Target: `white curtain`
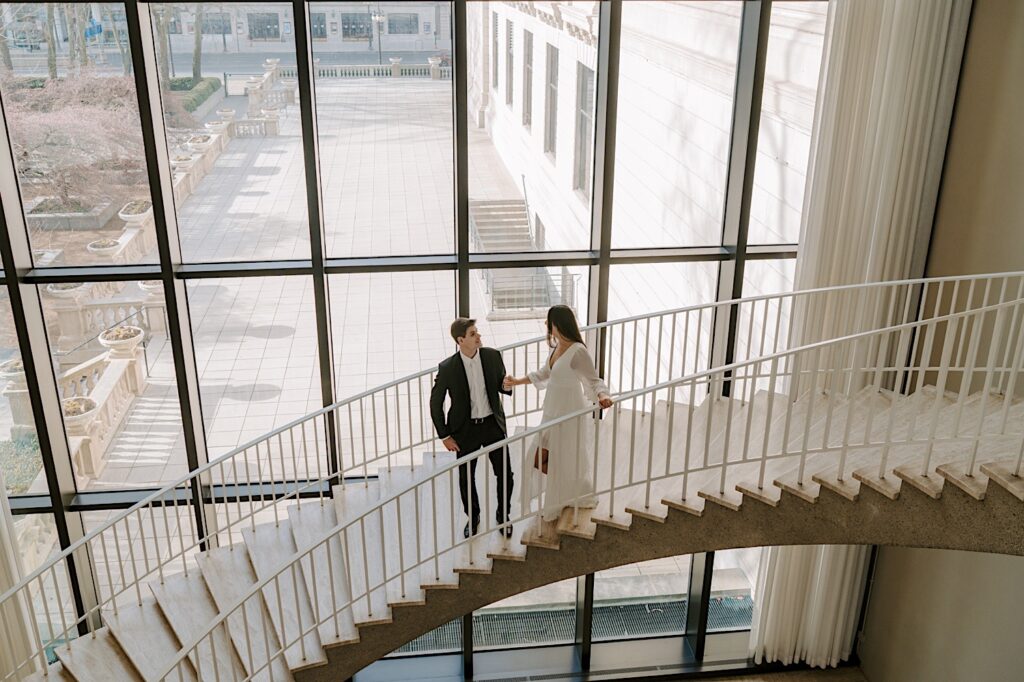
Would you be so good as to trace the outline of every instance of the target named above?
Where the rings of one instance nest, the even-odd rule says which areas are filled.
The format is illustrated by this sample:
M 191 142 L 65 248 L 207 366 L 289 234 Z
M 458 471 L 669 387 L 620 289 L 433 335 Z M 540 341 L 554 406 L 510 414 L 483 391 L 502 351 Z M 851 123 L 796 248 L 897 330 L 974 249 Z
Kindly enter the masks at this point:
M 867 547 L 853 546 L 793 546 L 764 548 L 754 593 L 755 615 L 751 634 L 755 662 L 805 663 L 817 667 L 836 666 L 851 654 L 868 561 Z
M 31 625 L 32 621 L 28 605 L 24 599 L 16 598 L 0 607 L 0 630 L 3 634 L 0 643 L 0 679 L 5 679 L 16 666 L 22 663 L 31 656 L 34 649 Z M 0 470 L 0 596 L 19 582 L 23 575 L 20 553 L 15 539 L 13 519 L 6 491 L 6 483 Z M 37 670 L 34 661 L 21 669 L 13 679 L 19 680 L 28 677 Z
M 972 0 L 830 0 L 801 224 L 800 249 L 796 270 L 796 289 L 920 277 L 923 272 Z M 855 325 L 890 322 L 885 319 L 852 321 L 847 310 L 802 310 L 797 307 L 793 343 L 816 341 Z
M 802 218 L 795 286 L 800 289 L 922 276 L 972 0 L 830 0 Z M 755 661 L 805 662 L 815 666 L 834 666 L 851 654 L 868 556 L 868 547 L 813 546 L 765 548 L 755 591 L 755 608 L 750 645 Z M 796 307 L 793 346 L 891 323 L 879 307 L 879 319 L 865 319 L 866 311 L 840 304 L 833 309 Z

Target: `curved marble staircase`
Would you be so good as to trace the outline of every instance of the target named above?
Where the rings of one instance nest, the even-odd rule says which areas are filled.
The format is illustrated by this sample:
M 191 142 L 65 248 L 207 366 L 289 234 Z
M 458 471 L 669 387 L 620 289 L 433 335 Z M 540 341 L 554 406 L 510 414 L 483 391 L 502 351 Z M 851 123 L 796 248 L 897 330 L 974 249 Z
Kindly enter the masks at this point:
M 389 651 L 459 615 L 530 587 L 621 564 L 689 552 L 771 544 L 852 542 L 959 548 L 1024 555 L 1020 522 L 1024 519 L 1024 410 L 1018 378 L 1024 353 L 1024 299 L 1004 293 L 998 298 L 944 310 L 907 322 L 781 352 L 750 351 L 750 359 L 718 368 L 657 382 L 645 370 L 641 387 L 619 393 L 611 411 L 585 410 L 553 423 L 521 428 L 506 441 L 517 483 L 529 472 L 527 446 L 540 430 L 575 428 L 595 456 L 577 452 L 579 474 L 592 480 L 599 499 L 596 509 L 568 506 L 557 522 L 545 523 L 514 494 L 511 539 L 493 522 L 494 480 L 487 465 L 476 467 L 483 512 L 478 534 L 463 540 L 464 517 L 455 487 L 458 464 L 449 453 L 433 452 L 430 438 L 402 440 L 400 428 L 373 478 L 364 457 L 362 481 L 326 476 L 296 495 L 282 494 L 259 509 L 211 486 L 206 504 L 226 517 L 209 535 L 220 544 L 133 581 L 103 606 L 97 628 L 55 649 L 58 662 L 35 674 L 77 679 L 280 680 L 345 679 Z M 346 432 L 354 452 L 359 438 L 351 427 Z M 360 464 L 353 458 L 346 470 L 357 473 Z M 487 457 L 482 450 L 459 460 Z

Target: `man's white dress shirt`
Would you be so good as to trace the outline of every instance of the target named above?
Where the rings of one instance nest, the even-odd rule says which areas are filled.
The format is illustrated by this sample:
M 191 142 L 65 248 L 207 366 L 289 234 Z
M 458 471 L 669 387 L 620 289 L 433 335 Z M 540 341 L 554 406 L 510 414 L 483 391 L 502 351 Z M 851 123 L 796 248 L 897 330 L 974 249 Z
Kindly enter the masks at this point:
M 493 414 L 487 396 L 486 385 L 482 368 L 481 355 L 479 350 L 471 359 L 460 351 L 460 355 L 464 366 L 470 390 L 471 406 L 471 419 L 478 419 L 485 418 Z

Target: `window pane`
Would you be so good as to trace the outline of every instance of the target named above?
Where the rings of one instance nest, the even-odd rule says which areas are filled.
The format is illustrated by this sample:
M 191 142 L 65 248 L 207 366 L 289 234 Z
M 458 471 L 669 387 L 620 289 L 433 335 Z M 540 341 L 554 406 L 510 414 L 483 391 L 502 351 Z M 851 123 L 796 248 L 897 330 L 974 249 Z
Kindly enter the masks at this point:
M 0 92 L 11 141 L 35 266 L 126 264 L 157 261 L 155 234 L 134 79 L 131 74 L 129 48 L 121 34 L 109 33 L 110 48 L 101 36 L 63 38 L 52 46 L 58 53 L 52 69 L 47 67 L 47 35 L 67 35 L 67 26 L 118 23 L 110 17 L 116 13 L 123 28 L 123 3 L 2 3 L 3 15 L 13 15 L 17 6 L 16 38 L 37 57 L 14 60 L 13 71 L 0 82 Z
M 193 547 L 195 534 L 194 511 L 192 505 L 180 505 L 139 510 L 130 522 L 118 523 L 116 532 L 109 530 L 104 533 L 105 552 L 93 552 L 92 557 L 95 568 L 94 574 L 101 600 L 107 600 L 116 592 L 124 591 L 126 583 L 134 580 L 136 574 L 144 582 L 153 581 L 160 575 L 166 577 L 183 572 L 185 562 L 180 559 L 182 550 L 179 538 L 186 537 L 185 552 L 191 562 L 199 552 L 198 546 Z M 86 533 L 106 526 L 124 510 L 105 510 L 82 513 L 82 518 Z M 127 605 L 136 603 L 137 596 L 132 588 L 119 596 L 118 602 Z M 129 562 L 132 557 L 135 563 L 134 573 Z M 160 561 L 164 565 L 158 570 Z
M 321 12 L 342 14 L 345 37 L 313 45 L 314 57 L 319 63 L 315 85 L 327 255 L 335 257 L 455 253 L 454 181 L 453 84 L 451 77 L 451 4 L 446 2 L 417 3 L 415 13 L 383 14 L 361 2 L 316 2 L 310 6 Z
M 827 10 L 827 1 L 816 2 L 774 2 L 772 7 L 754 183 L 748 241 L 753 244 L 774 243 L 793 243 L 798 242 L 805 185 Z
M 196 45 L 195 26 L 206 27 L 205 3 L 157 3 L 153 5 L 153 27 L 167 139 L 173 174 L 173 193 L 184 260 L 191 262 L 206 262 L 310 258 L 304 161 L 295 64 L 295 49 L 289 3 L 261 3 L 259 12 L 246 11 L 253 5 L 223 5 L 223 11 L 210 14 L 213 29 L 236 27 L 233 35 L 212 30 Z M 186 31 L 181 34 L 171 33 L 169 23 L 175 13 L 184 20 Z M 215 18 L 228 17 L 228 25 Z
M 753 603 L 752 595 L 761 559 L 762 548 L 745 548 L 715 552 L 708 620 L 708 631 L 718 631 L 750 628 L 752 619 Z
M 595 573 L 592 637 L 596 641 L 618 640 L 681 633 L 685 631 L 688 587 L 692 557 L 686 555 L 631 564 Z
M 436 365 L 457 349 L 449 333 L 449 325 L 456 316 L 454 274 L 450 272 L 415 272 L 411 273 L 375 273 L 329 276 L 337 391 L 340 400 Z
M 453 652 L 462 650 L 462 619 L 455 619 L 423 635 L 395 650 L 389 657 L 394 657 L 400 655 L 414 655 Z
M 613 220 L 613 244 L 615 248 L 721 244 L 742 2 L 657 2 L 639 1 L 623 3 Z
M 322 407 L 312 278 L 294 277 L 240 278 L 191 281 L 187 287 L 208 449 L 212 458 Z
M 618 326 L 613 329 L 607 342 L 609 350 L 605 375 L 616 392 L 627 391 L 661 383 L 671 377 L 676 378 L 707 369 L 714 317 L 711 309 L 662 318 L 663 322 Z M 609 284 L 608 315 L 611 320 L 714 302 L 718 276 L 718 263 L 667 263 L 663 264 L 624 265 L 612 266 Z M 677 394 L 674 398 L 681 403 L 685 399 Z M 674 286 L 664 286 L 669 281 Z
M 3 478 L 7 495 L 18 495 L 28 493 L 46 493 L 47 488 L 29 395 L 22 364 L 8 292 L 5 286 L 0 288 L 0 472 Z
M 485 345 L 498 347 L 546 334 L 545 321 L 548 307 L 558 304 L 568 305 L 575 310 L 580 327 L 587 324 L 588 280 L 586 267 L 551 266 L 547 267 L 483 270 L 470 272 L 471 313 L 478 318 Z
M 31 609 L 34 625 L 43 643 L 47 644 L 54 640 L 54 644 L 78 637 L 73 624 L 76 619 L 74 603 L 65 563 L 60 561 L 53 572 L 46 571 L 42 578 L 43 586 L 41 592 L 37 583 L 30 588 L 31 600 Z M 61 552 L 53 514 L 30 514 L 13 517 L 13 529 L 17 558 L 23 575 L 29 575 Z M 57 661 L 52 647 L 46 652 L 50 663 Z M 64 622 L 69 624 L 70 632 L 62 633 Z
M 599 2 L 572 3 L 572 26 L 549 2 L 518 3 L 476 2 L 467 4 L 468 41 L 488 52 L 469 61 L 469 182 L 471 250 L 477 253 L 587 249 L 591 242 L 591 202 L 594 96 Z M 524 52 L 525 31 L 543 59 L 536 65 L 536 78 L 531 75 L 528 95 L 515 59 Z M 543 102 L 545 118 L 544 126 L 522 127 L 533 101 Z
M 743 308 L 738 321 L 736 359 L 740 360 L 772 354 L 787 349 L 792 308 L 792 299 L 782 301 L 766 299 Z M 796 259 L 747 261 L 744 271 L 743 297 L 749 297 L 785 293 L 793 290 Z M 768 378 L 758 380 L 759 387 L 768 387 Z
M 574 641 L 576 622 L 576 594 L 577 578 L 572 578 L 521 593 L 474 612 L 473 617 L 473 636 L 474 650 L 478 651 L 530 645 L 568 643 Z
M 55 283 L 39 286 L 52 359 L 63 406 L 65 428 L 79 490 L 161 486 L 186 474 L 187 464 L 172 353 L 168 341 L 162 284 L 158 281 L 135 282 Z

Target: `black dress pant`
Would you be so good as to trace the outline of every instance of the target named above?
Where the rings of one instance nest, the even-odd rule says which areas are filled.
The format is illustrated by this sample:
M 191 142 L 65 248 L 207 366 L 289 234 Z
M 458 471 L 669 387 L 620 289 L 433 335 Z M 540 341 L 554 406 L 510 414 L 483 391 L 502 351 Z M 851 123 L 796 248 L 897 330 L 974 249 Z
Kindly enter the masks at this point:
M 495 488 L 497 504 L 495 513 L 496 523 L 501 524 L 508 520 L 514 482 L 507 447 L 502 447 L 487 453 L 496 478 Z M 492 415 L 486 418 L 480 423 L 469 422 L 455 439 L 459 447 L 458 457 L 470 455 L 482 447 L 504 440 L 506 435 Z M 476 458 L 458 468 L 460 497 L 464 511 L 475 525 L 480 521 L 480 506 L 475 479 L 475 469 L 480 458 Z

